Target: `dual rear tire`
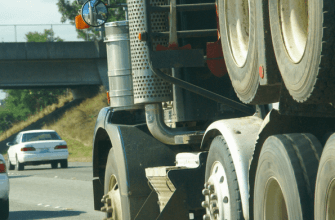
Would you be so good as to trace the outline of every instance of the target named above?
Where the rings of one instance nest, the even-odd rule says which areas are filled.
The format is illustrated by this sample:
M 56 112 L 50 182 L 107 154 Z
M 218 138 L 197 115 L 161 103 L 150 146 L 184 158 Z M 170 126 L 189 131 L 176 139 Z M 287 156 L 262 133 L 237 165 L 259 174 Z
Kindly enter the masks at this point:
M 271 136 L 264 142 L 259 158 L 254 186 L 254 219 L 265 220 L 265 219 L 282 220 L 290 219 L 301 220 L 310 220 L 314 219 L 313 209 L 314 205 L 314 199 L 315 183 L 319 159 L 322 152 L 322 147 L 318 140 L 311 134 L 286 134 Z
M 309 103 L 327 103 L 335 101 L 335 86 L 333 62 L 335 55 L 334 45 L 335 41 L 335 4 L 333 0 L 310 1 L 302 0 L 269 0 L 269 17 L 263 19 L 269 19 L 274 55 L 286 88 L 295 101 Z M 258 54 L 257 41 L 262 41 L 257 33 L 265 31 L 256 27 L 256 13 L 260 13 L 256 7 L 256 0 L 218 0 L 219 18 L 219 24 L 224 57 L 231 81 L 237 95 L 242 102 L 252 104 L 266 104 L 275 102 L 279 100 L 279 86 L 260 86 L 259 66 L 265 65 L 258 62 Z M 265 59 L 274 59 L 268 57 Z
M 335 54 L 334 50 L 335 36 L 335 22 L 334 18 L 335 14 L 335 4 L 333 0 L 308 1 L 304 0 L 269 0 L 269 11 L 273 45 L 276 58 L 285 86 L 293 98 L 298 102 L 315 103 L 328 103 L 334 101 L 334 69 L 332 64 Z
M 253 219 L 262 220 L 314 220 L 314 195 L 316 178 L 319 160 L 322 152 L 322 146 L 315 136 L 309 134 L 299 133 L 297 134 L 287 134 L 270 136 L 263 144 L 259 158 L 254 185 L 253 200 Z M 205 185 L 208 189 L 210 193 L 205 199 L 206 215 L 203 219 L 243 219 L 242 211 L 242 207 L 238 182 L 233 161 L 228 147 L 222 136 L 217 136 L 212 142 L 207 159 Z M 335 179 L 335 169 L 330 179 Z M 333 154 L 335 160 L 335 148 Z M 333 140 L 335 145 L 335 134 Z
M 335 219 L 335 134 L 333 134 L 328 140 L 324 148 L 320 162 L 317 175 L 315 195 L 315 204 L 314 208 L 315 214 L 315 219 L 320 220 L 328 220 Z
M 221 39 L 224 57 L 231 82 L 237 95 L 242 102 L 249 104 L 264 104 L 276 102 L 279 100 L 279 87 L 267 86 L 260 86 L 260 81 L 258 67 L 258 52 L 257 45 L 256 22 L 256 6 L 255 0 L 218 0 L 219 18 L 219 23 Z

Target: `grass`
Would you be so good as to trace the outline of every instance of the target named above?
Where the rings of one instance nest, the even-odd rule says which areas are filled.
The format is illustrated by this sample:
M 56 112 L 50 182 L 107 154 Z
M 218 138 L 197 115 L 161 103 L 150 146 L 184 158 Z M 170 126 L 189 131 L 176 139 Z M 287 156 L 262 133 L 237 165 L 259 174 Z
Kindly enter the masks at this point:
M 73 108 L 68 111 L 56 122 L 48 123 L 43 126 L 43 129 L 51 129 L 56 131 L 67 143 L 69 151 L 69 161 L 73 161 L 88 162 L 92 161 L 92 150 L 93 136 L 95 124 L 100 109 L 107 106 L 106 102 L 105 93 L 100 93 L 94 97 L 85 100 L 78 106 Z
M 29 117 L 26 121 L 22 121 L 14 124 L 11 128 L 3 132 L 0 136 L 0 141 L 2 141 L 14 134 L 22 130 L 28 126 L 42 118 L 59 108 L 64 106 L 66 103 L 70 102 L 73 98 L 72 94 L 71 93 L 67 96 L 62 96 L 58 98 L 58 102 L 57 104 L 53 104 L 49 106 L 48 106 L 41 111 L 36 114 Z
M 93 134 L 96 120 L 100 109 L 107 106 L 106 97 L 105 93 L 103 92 L 85 100 L 77 106 L 70 109 L 56 121 L 52 120 L 45 123 L 42 129 L 48 129 L 55 130 L 61 137 L 61 138 L 67 142 L 69 153 L 69 161 L 88 162 L 92 162 L 92 152 Z M 26 127 L 54 111 L 58 108 L 64 106 L 64 104 L 72 99 L 72 94 L 71 97 L 61 97 L 59 103 L 60 104 L 49 106 L 43 111 L 33 116 L 26 121 L 15 124 L 12 128 L 4 132 L 0 137 L 0 141 L 5 139 L 7 137 L 20 131 Z

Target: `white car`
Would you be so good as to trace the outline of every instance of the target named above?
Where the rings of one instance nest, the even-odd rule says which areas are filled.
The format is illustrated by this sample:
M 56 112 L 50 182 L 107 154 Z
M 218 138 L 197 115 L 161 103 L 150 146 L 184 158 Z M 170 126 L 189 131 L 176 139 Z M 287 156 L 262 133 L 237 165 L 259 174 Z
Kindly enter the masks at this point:
M 6 167 L 5 159 L 4 159 L 3 155 L 0 154 L 0 220 L 4 220 L 8 219 L 9 215 L 9 184 L 8 173 Z
M 59 162 L 62 169 L 68 167 L 68 154 L 67 143 L 63 140 L 60 137 L 54 130 L 31 130 L 20 132 L 15 138 L 14 142 L 8 142 L 6 146 L 9 146 L 8 153 L 8 170 L 23 170 L 25 165 L 30 165 L 51 164 L 51 168 L 57 168 Z

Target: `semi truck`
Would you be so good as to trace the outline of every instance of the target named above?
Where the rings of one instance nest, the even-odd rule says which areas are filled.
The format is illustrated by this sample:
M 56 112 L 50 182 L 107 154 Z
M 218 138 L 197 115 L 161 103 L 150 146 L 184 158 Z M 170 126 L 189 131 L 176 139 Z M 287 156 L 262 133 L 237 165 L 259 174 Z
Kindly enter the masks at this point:
M 104 211 L 108 220 L 181 220 L 192 219 L 215 220 L 282 220 L 335 219 L 335 123 L 334 119 L 335 79 L 335 2 L 331 0 L 127 0 L 126 4 L 108 1 L 90 0 L 83 4 L 82 17 L 89 26 L 99 26 L 104 24 L 107 54 L 109 85 L 108 98 L 110 105 L 99 112 L 94 132 L 93 151 L 93 175 L 94 209 Z M 117 7 L 127 7 L 126 21 L 106 22 L 109 11 Z

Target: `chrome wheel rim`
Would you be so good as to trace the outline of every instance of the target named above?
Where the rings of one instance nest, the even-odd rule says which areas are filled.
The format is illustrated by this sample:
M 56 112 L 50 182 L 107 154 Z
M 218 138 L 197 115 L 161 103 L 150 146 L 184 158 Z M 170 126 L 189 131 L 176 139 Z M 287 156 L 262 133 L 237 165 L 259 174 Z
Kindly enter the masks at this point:
M 206 214 L 203 219 L 208 220 L 231 220 L 231 214 L 230 212 L 231 206 L 226 173 L 221 163 L 217 161 L 215 161 L 212 166 L 209 179 L 205 184 L 205 189 L 202 191 L 205 196 L 205 200 L 201 205 L 206 208 Z
M 101 210 L 107 212 L 107 219 L 110 220 L 122 220 L 122 216 L 121 199 L 119 187 L 117 179 L 115 175 L 111 175 L 108 188 L 108 194 L 103 197 L 102 202 L 106 204 L 105 205 Z
M 264 208 L 265 218 L 263 219 L 282 220 L 288 220 L 288 216 L 286 203 L 283 194 L 282 190 L 278 182 L 275 178 L 270 178 L 267 183 L 266 185 L 265 196 L 265 204 Z
M 245 64 L 247 57 L 248 53 L 249 41 L 249 31 L 250 33 L 249 24 L 249 5 L 248 0 L 229 0 L 225 2 L 225 12 L 226 18 L 227 34 L 230 47 L 233 57 L 237 66 L 241 67 Z
M 333 179 L 329 185 L 327 192 L 328 192 L 327 195 L 326 216 L 326 220 L 335 220 L 335 179 Z
M 307 43 L 308 31 L 308 0 L 280 0 L 278 3 L 278 12 L 282 38 L 284 42 L 285 48 L 291 59 L 295 63 L 299 63 L 304 55 Z

